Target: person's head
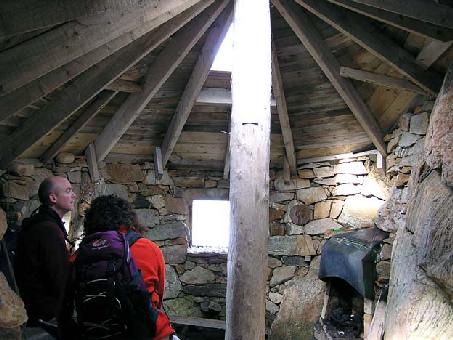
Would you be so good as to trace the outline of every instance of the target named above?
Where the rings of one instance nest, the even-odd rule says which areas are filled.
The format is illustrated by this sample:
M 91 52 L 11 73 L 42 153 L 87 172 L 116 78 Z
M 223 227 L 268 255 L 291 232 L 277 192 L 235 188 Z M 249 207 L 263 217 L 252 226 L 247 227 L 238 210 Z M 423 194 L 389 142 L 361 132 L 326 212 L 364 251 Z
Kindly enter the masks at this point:
M 91 233 L 112 230 L 118 230 L 122 226 L 129 228 L 134 224 L 134 217 L 135 213 L 133 210 L 131 205 L 125 200 L 113 195 L 106 196 L 101 196 L 93 200 L 90 207 L 86 212 L 84 224 L 84 230 L 87 235 Z
M 45 179 L 40 185 L 38 192 L 39 199 L 42 205 L 47 206 L 55 210 L 60 217 L 63 217 L 66 213 L 74 208 L 74 204 L 76 197 L 75 193 L 73 191 L 72 186 L 66 178 L 58 176 L 54 176 Z

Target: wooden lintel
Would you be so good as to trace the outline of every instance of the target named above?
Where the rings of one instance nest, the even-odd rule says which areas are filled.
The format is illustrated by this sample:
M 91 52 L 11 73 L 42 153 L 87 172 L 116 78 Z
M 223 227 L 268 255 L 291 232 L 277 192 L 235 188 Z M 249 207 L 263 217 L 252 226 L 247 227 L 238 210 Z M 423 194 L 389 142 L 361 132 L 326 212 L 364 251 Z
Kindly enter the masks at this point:
M 95 143 L 98 160 L 104 160 L 107 155 L 113 147 L 165 82 L 194 46 L 225 7 L 228 0 L 223 0 L 213 4 L 174 35 L 168 44 L 159 54 L 153 63 L 149 68 L 144 83 L 143 91 L 138 93 L 131 94 L 116 112 L 100 134 L 96 139 Z M 165 166 L 164 150 L 162 149 L 164 168 Z
M 340 65 L 332 53 L 327 47 L 309 18 L 302 8 L 291 1 L 285 0 L 272 0 L 273 4 L 288 23 L 291 28 L 310 54 L 315 60 L 321 69 L 350 109 L 357 120 L 369 137 L 372 142 L 381 153 L 386 154 L 386 147 L 383 138 L 382 132 L 376 120 L 350 81 L 340 76 Z
M 7 147 L 0 148 L 0 167 L 5 168 L 9 163 L 20 155 L 94 97 L 129 68 L 159 45 L 204 9 L 213 0 L 194 6 L 173 20 L 162 25 L 155 30 L 141 37 L 119 51 L 105 59 L 99 64 L 94 66 L 89 70 L 80 75 L 61 91 L 57 93 L 50 103 L 29 117 L 22 126 L 6 138 L 4 142 Z
M 423 22 L 427 22 L 436 25 L 446 27 L 453 29 L 453 8 L 430 1 L 422 0 L 409 0 L 411 1 L 403 0 L 352 0 L 355 2 L 378 8 L 404 16 L 419 20 Z
M 47 95 L 59 87 L 73 79 L 86 70 L 105 59 L 150 31 L 163 24 L 165 27 L 159 27 L 159 31 L 169 30 L 173 32 L 190 20 L 189 13 L 193 13 L 193 17 L 210 4 L 213 0 L 202 0 L 200 3 L 188 9 L 182 14 L 177 11 L 165 13 L 153 20 L 148 21 L 131 31 L 125 33 L 103 45 L 44 75 L 30 82 L 30 77 L 26 80 L 28 83 L 3 96 L 0 96 L 0 121 L 4 120 L 16 112 L 26 107 L 41 98 Z M 188 21 L 184 21 L 185 17 L 189 17 Z
M 371 26 L 366 18 L 356 13 L 323 1 L 309 0 L 296 0 L 297 3 L 336 29 L 345 34 L 358 44 L 380 59 L 391 65 L 413 82 L 431 94 L 435 94 L 439 90 L 441 83 L 441 78 L 436 72 L 425 70 L 416 63 L 414 58 L 411 54 L 380 32 L 375 27 Z
M 201 0 L 168 0 L 166 1 L 149 1 L 141 8 L 134 8 L 129 11 L 115 13 L 111 15 L 102 13 L 87 17 L 80 17 L 76 20 L 70 21 L 9 49 L 0 52 L 0 94 L 3 95 L 32 81 L 63 65 L 68 63 L 88 52 L 101 46 L 117 38 L 123 34 L 140 27 L 144 23 L 157 20 L 156 22 L 162 24 L 161 16 L 167 20 Z M 75 37 L 70 39 L 67 37 Z
M 163 175 L 164 172 L 162 162 L 162 155 L 161 148 L 159 147 L 155 147 L 154 156 L 154 163 L 155 175 L 156 179 L 161 179 Z
M 87 161 L 88 168 L 91 178 L 93 182 L 97 182 L 100 178 L 100 175 L 98 167 L 98 162 L 96 158 L 96 154 L 95 147 L 91 142 L 87 147 L 85 151 L 86 163 Z
M 210 29 L 203 47 L 185 88 L 170 123 L 162 143 L 162 148 L 163 166 L 165 167 L 175 146 L 185 124 L 207 77 L 218 50 L 231 24 L 233 13 L 233 2 L 223 10 L 223 12 L 214 23 Z
M 424 95 L 428 94 L 424 90 L 406 79 L 390 77 L 385 75 L 346 67 L 340 67 L 340 75 L 343 77 L 371 83 L 381 86 L 405 90 Z
M 445 42 L 453 40 L 453 29 L 442 27 L 425 22 L 420 21 L 415 19 L 377 8 L 358 3 L 352 0 L 327 0 L 330 2 L 374 19 L 404 30 L 410 32 L 429 38 Z
M 55 155 L 57 155 L 67 142 L 85 126 L 100 110 L 105 107 L 118 92 L 106 91 L 102 91 L 99 95 L 69 127 L 44 153 L 41 157 L 41 160 L 45 163 L 49 162 Z
M 289 170 L 292 175 L 296 175 L 296 157 L 293 137 L 288 114 L 286 100 L 284 92 L 282 76 L 281 77 L 280 68 L 277 55 L 275 48 L 275 44 L 272 44 L 272 86 L 277 105 L 277 110 L 284 144 L 286 153 L 286 161 L 288 162 Z

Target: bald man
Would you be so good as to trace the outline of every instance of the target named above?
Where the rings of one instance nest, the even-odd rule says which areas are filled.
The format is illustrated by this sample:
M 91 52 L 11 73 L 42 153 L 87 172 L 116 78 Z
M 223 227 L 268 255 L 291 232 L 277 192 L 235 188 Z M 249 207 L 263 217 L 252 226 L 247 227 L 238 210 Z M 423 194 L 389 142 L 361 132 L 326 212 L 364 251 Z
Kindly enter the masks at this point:
M 65 214 L 73 209 L 76 197 L 71 185 L 66 178 L 56 176 L 45 179 L 41 184 L 38 193 L 41 206 L 30 218 L 24 219 L 18 239 L 15 261 L 15 274 L 20 294 L 24 302 L 29 319 L 27 325 L 32 327 L 41 324 L 37 320 L 49 321 L 56 317 L 61 300 L 63 296 L 65 284 L 69 268 L 68 253 L 66 245 L 67 233 L 62 219 Z

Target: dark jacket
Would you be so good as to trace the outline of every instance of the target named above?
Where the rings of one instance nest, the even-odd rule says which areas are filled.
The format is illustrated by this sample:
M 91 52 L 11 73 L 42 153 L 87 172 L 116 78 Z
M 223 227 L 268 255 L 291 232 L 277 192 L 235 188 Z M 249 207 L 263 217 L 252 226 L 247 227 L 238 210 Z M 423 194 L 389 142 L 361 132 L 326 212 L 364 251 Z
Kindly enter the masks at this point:
M 63 223 L 57 213 L 49 207 L 41 206 L 38 212 L 24 220 L 18 238 L 14 268 L 19 291 L 25 305 L 29 319 L 29 324 L 34 325 L 37 319 L 49 320 L 56 317 L 62 299 L 69 266 L 69 256 L 65 241 L 67 234 Z

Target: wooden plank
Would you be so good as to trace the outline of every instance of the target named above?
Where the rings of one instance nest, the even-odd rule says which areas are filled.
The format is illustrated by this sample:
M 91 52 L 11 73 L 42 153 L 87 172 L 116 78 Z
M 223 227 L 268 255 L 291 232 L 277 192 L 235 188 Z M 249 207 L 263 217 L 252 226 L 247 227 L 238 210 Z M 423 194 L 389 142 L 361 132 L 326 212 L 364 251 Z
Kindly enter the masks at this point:
M 15 35 L 40 29 L 47 28 L 73 20 L 79 17 L 96 15 L 100 14 L 111 15 L 119 11 L 128 11 L 137 8 L 144 8 L 145 6 L 142 0 L 123 0 L 119 1 L 105 0 L 80 0 L 76 1 L 70 0 L 51 1 L 33 0 L 23 0 L 19 1 L 11 0 L 2 0 L 0 3 L 0 13 L 2 14 L 0 18 L 0 39 Z M 151 1 L 155 4 L 158 1 Z
M 340 65 L 331 52 L 327 49 L 315 28 L 311 23 L 310 19 L 303 11 L 300 7 L 286 0 L 273 0 L 273 4 L 287 21 L 290 26 L 305 47 L 313 57 L 337 91 L 346 103 L 359 123 L 366 132 L 376 148 L 384 154 L 386 154 L 386 149 L 381 130 L 374 117 L 350 82 L 339 75 Z
M 57 27 L 17 46 L 0 53 L 0 94 L 5 94 L 32 81 L 61 66 L 66 64 L 88 52 L 101 46 L 125 33 L 130 31 L 149 21 L 156 19 L 170 11 L 170 17 L 175 15 L 195 4 L 200 0 L 170 0 L 166 1 L 153 1 L 149 3 L 142 9 L 136 9 L 116 13 L 112 16 L 102 14 L 81 18 L 76 21 L 72 21 Z
M 86 125 L 90 120 L 93 117 L 106 105 L 110 102 L 110 101 L 118 92 L 105 91 L 99 94 L 99 95 L 84 111 L 70 126 L 44 153 L 41 157 L 41 160 L 45 163 L 49 162 L 53 157 L 59 153 L 66 143 Z
M 132 43 L 127 47 L 110 56 L 103 61 L 101 65 L 95 65 L 88 71 L 82 74 L 63 90 L 58 93 L 49 104 L 33 114 L 22 126 L 5 139 L 9 146 L 0 149 L 0 166 L 6 167 L 9 163 L 38 141 L 77 110 L 84 105 L 101 91 L 110 83 L 121 75 L 127 69 L 158 46 L 176 31 L 204 9 L 211 1 L 207 1 L 184 12 L 175 20 L 162 25 L 157 29 L 143 36 Z
M 93 182 L 97 182 L 100 178 L 100 175 L 98 167 L 98 162 L 96 158 L 96 154 L 95 147 L 92 143 L 90 144 L 89 144 L 85 151 L 85 155 L 89 172 L 92 180 Z
M 341 32 L 347 35 L 358 44 L 380 59 L 390 64 L 416 84 L 433 95 L 439 90 L 441 82 L 439 75 L 433 72 L 424 70 L 420 66 L 416 64 L 412 55 L 381 33 L 377 31 L 377 29 L 370 25 L 366 18 L 357 14 L 326 2 L 310 0 L 296 0 L 296 2 Z
M 232 3 L 219 17 L 210 29 L 204 45 L 188 81 L 165 135 L 162 144 L 162 148 L 163 166 L 165 167 L 167 163 L 191 111 L 206 79 L 218 50 L 230 26 L 232 19 Z
M 182 18 L 192 12 L 194 16 L 213 1 L 201 1 L 200 3 L 188 9 L 182 14 L 180 14 L 184 8 L 177 11 L 172 11 L 165 13 L 153 20 L 147 21 L 135 29 L 126 33 L 111 41 L 87 53 L 65 65 L 61 66 L 41 77 L 7 94 L 0 97 L 0 106 L 2 109 L 0 112 L 0 122 L 11 115 L 50 93 L 67 82 L 73 79 L 86 70 L 152 30 L 168 21 L 165 25 L 168 27 L 172 25 L 178 25 L 179 22 L 183 22 Z
M 289 163 L 286 154 L 283 158 L 283 178 L 285 183 L 289 183 L 291 179 L 291 175 Z
M 278 115 L 286 152 L 286 160 L 289 166 L 289 170 L 292 175 L 296 175 L 297 171 L 296 158 L 293 137 L 289 119 L 282 77 L 280 72 L 280 68 L 275 47 L 275 44 L 272 44 L 272 86 L 274 95 L 276 99 Z
M 157 179 L 161 179 L 163 175 L 164 171 L 163 165 L 162 162 L 162 153 L 160 147 L 155 147 L 154 156 L 154 163 L 155 175 Z
M 419 0 L 413 0 L 409 1 L 403 0 L 353 0 L 354 2 L 378 8 L 404 16 L 413 18 L 414 19 L 440 26 L 447 27 L 451 29 L 453 28 L 453 9 L 449 6 L 438 4 L 433 1 Z
M 360 70 L 355 69 L 347 67 L 340 67 L 340 75 L 343 77 L 371 83 L 386 87 L 408 90 L 408 91 L 420 94 L 426 95 L 426 91 L 415 85 L 411 82 L 405 79 L 391 77 L 381 74 Z
M 432 41 L 427 43 L 419 53 L 416 58 L 416 62 L 420 65 L 426 69 L 430 67 L 437 60 L 449 49 L 453 42 L 453 41 L 446 42 Z
M 167 46 L 162 50 L 157 58 L 150 67 L 147 74 L 142 92 L 130 95 L 117 111 L 102 132 L 96 139 L 95 143 L 98 160 L 103 160 L 140 113 L 194 46 L 225 7 L 228 0 L 224 0 L 215 3 L 194 19 L 180 31 L 176 33 Z M 163 160 L 164 167 L 166 162 L 164 155 L 164 151 L 162 148 Z
M 267 267 L 267 246 L 269 222 L 269 172 L 270 150 L 270 126 L 271 114 L 270 109 L 271 87 L 271 38 L 270 5 L 268 0 L 236 0 L 234 11 L 234 45 L 232 83 L 233 103 L 231 121 L 230 201 L 231 205 L 230 238 L 228 253 L 228 272 L 226 306 L 226 340 L 247 339 L 265 339 L 265 298 Z
M 173 316 L 171 317 L 172 323 L 174 323 L 179 325 L 194 326 L 195 326 L 203 328 L 211 328 L 225 330 L 226 328 L 226 324 L 224 320 L 209 319 L 201 318 L 187 317 Z
M 410 32 L 429 38 L 445 42 L 453 40 L 453 30 L 417 20 L 406 16 L 402 16 L 398 14 L 358 3 L 351 0 L 327 0 L 330 2 L 348 9 L 358 13 L 401 29 Z
M 133 93 L 141 92 L 142 88 L 138 83 L 131 81 L 120 79 L 116 79 L 116 80 L 107 86 L 107 89 L 114 91 L 120 92 Z

